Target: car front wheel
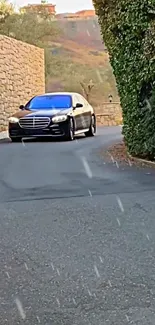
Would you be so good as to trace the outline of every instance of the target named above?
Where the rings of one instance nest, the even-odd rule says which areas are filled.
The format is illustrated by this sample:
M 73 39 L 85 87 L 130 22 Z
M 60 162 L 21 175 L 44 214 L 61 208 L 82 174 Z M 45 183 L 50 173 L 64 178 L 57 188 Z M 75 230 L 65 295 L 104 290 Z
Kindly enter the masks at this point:
M 66 139 L 69 141 L 73 141 L 74 139 L 74 123 L 72 117 L 69 122 L 68 130 L 68 134 L 66 135 Z
M 91 122 L 90 126 L 89 131 L 85 132 L 86 137 L 91 137 L 95 135 L 96 131 L 96 121 L 94 116 L 91 117 Z

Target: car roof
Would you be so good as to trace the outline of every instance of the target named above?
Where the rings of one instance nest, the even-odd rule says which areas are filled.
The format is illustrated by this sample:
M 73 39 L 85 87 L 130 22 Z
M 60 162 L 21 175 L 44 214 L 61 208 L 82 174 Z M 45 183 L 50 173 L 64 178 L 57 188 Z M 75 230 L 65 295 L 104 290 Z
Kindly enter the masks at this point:
M 70 96 L 79 95 L 83 96 L 81 94 L 73 92 L 54 92 L 50 93 L 46 93 L 36 96 L 37 97 L 47 96 L 56 95 L 69 95 Z

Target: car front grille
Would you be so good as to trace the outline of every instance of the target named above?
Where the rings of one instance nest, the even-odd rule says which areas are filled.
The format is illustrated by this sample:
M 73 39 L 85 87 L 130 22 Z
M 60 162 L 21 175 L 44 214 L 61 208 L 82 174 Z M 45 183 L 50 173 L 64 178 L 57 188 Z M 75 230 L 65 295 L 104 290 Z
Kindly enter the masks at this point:
M 46 117 L 26 117 L 24 118 L 20 118 L 19 123 L 20 127 L 24 128 L 25 129 L 43 129 L 49 126 L 50 120 L 50 118 Z

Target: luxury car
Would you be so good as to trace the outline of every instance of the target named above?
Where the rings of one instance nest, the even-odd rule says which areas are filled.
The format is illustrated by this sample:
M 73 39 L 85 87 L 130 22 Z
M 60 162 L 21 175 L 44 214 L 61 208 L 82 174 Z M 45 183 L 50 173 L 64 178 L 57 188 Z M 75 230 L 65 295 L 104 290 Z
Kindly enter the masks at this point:
M 9 118 L 9 127 L 8 125 L 9 136 L 12 142 L 20 142 L 22 138 L 37 137 L 63 137 L 69 140 L 73 140 L 76 135 L 83 133 L 88 137 L 94 136 L 96 132 L 96 120 L 95 113 L 93 108 L 87 101 L 83 96 L 77 93 L 65 93 L 60 92 L 58 93 L 48 93 L 34 97 L 27 102 L 26 105 L 22 105 L 19 107 L 19 111 Z

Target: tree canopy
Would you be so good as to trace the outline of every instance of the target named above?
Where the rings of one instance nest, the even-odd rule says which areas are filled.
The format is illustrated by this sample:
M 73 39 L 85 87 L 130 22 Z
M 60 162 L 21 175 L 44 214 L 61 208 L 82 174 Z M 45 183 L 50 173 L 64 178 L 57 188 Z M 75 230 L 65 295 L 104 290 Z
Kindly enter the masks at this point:
M 55 39 L 55 38 L 60 32 L 56 22 L 51 20 L 49 15 L 43 10 L 39 15 L 35 12 L 15 12 L 14 8 L 5 0 L 0 0 L 0 34 L 3 34 L 9 37 L 12 37 L 18 40 L 34 45 L 46 48 L 49 40 Z
M 110 60 L 116 80 L 122 106 L 124 123 L 123 130 L 124 138 L 127 145 L 128 149 L 131 154 L 145 157 L 154 158 L 155 154 L 155 0 L 94 0 L 94 4 L 101 28 L 101 32 L 105 43 L 109 52 Z
M 8 3 L 7 0 L 0 0 L 0 34 L 2 34 L 33 45 L 41 47 L 45 49 L 45 68 L 46 76 L 51 73 L 51 55 L 50 42 L 56 39 L 62 32 L 58 27 L 56 21 L 52 20 L 50 15 L 43 9 L 40 13 L 34 12 L 27 12 L 22 11 L 16 12 L 13 6 Z M 44 7 L 44 3 L 42 6 Z
M 7 17 L 11 15 L 14 11 L 14 9 L 13 5 L 7 2 L 7 0 L 0 0 L 0 23 L 4 22 Z

